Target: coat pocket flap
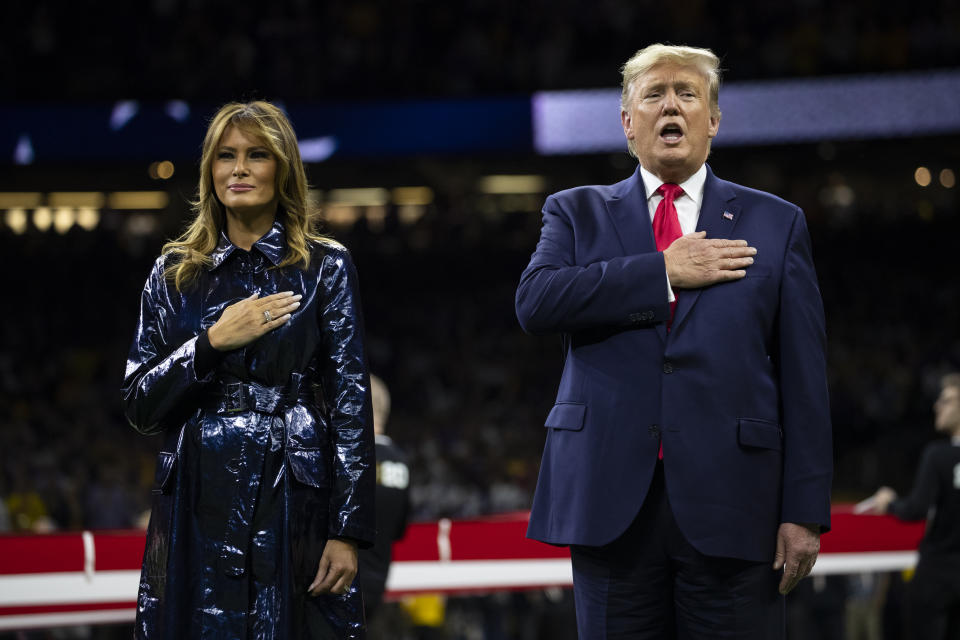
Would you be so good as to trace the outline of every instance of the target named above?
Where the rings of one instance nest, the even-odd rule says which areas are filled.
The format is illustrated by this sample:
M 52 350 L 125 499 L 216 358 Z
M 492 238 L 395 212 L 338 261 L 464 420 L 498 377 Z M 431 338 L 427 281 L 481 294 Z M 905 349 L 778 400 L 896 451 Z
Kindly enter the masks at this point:
M 286 452 L 286 459 L 295 478 L 303 484 L 314 487 L 328 487 L 327 470 L 321 450 L 316 448 L 310 448 L 298 449 L 288 448 Z
M 176 453 L 161 451 L 158 455 L 155 473 L 155 482 L 151 493 L 158 494 L 164 493 L 171 479 L 176 461 Z
M 555 429 L 572 430 L 576 431 L 582 429 L 584 425 L 584 418 L 587 405 L 582 403 L 559 402 L 553 407 L 548 416 L 545 423 L 546 427 Z
M 740 418 L 738 429 L 738 442 L 744 446 L 764 448 L 778 450 L 782 450 L 782 431 L 779 424 L 772 421 Z

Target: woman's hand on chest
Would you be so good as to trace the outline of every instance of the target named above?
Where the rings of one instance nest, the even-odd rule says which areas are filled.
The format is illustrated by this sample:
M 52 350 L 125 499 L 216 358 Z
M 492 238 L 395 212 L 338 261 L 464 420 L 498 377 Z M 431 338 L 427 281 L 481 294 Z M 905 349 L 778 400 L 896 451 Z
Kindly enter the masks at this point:
M 218 320 L 209 328 L 207 333 L 211 346 L 220 351 L 229 351 L 243 347 L 253 342 L 265 334 L 288 322 L 292 314 L 300 305 L 301 295 L 288 291 L 260 298 L 256 294 L 226 307 Z

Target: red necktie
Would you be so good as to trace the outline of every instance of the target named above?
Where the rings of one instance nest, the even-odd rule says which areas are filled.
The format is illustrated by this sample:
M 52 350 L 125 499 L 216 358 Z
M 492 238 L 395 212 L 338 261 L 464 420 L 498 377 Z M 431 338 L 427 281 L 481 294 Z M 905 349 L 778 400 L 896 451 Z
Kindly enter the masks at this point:
M 657 207 L 652 223 L 657 251 L 663 251 L 682 235 L 677 212 L 674 203 L 675 198 L 684 193 L 679 185 L 671 183 L 664 183 L 656 191 L 663 196 Z M 670 331 L 676 305 L 676 299 L 670 305 L 670 317 L 667 323 L 667 330 Z
M 682 195 L 683 191 L 679 185 L 672 183 L 664 183 L 656 191 L 663 196 L 657 207 L 653 220 L 653 228 L 656 246 L 658 251 L 663 251 L 682 235 L 677 212 L 673 201 L 677 196 Z M 667 323 L 667 331 L 670 331 L 676 305 L 676 299 L 670 305 L 670 316 Z M 663 459 L 662 440 L 658 452 L 658 459 Z

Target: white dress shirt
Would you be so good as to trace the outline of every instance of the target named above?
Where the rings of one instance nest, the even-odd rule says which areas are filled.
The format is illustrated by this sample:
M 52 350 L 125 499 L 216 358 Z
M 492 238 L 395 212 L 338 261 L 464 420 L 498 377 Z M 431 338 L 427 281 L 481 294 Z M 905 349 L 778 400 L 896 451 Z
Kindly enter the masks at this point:
M 698 171 L 685 181 L 679 185 L 684 192 L 674 200 L 682 235 L 695 232 L 698 222 L 707 172 L 706 166 L 702 165 Z M 663 198 L 657 191 L 664 182 L 641 166 L 640 171 L 646 191 L 649 216 L 652 225 L 657 207 Z M 672 302 L 676 299 L 667 276 L 667 285 L 668 301 Z

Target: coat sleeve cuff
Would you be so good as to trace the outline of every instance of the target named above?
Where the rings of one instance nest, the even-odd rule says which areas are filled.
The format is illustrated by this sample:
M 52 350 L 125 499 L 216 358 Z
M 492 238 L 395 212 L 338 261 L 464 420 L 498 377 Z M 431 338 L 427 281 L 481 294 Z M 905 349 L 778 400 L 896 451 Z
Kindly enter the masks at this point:
M 198 335 L 195 347 L 194 366 L 195 373 L 198 379 L 203 379 L 219 365 L 227 355 L 227 352 L 215 349 L 210 343 L 207 331 L 206 329 Z
M 329 539 L 348 539 L 355 543 L 359 549 L 366 549 L 372 547 L 375 540 L 375 530 L 371 528 L 359 525 L 346 524 L 338 529 L 331 529 L 328 534 Z

